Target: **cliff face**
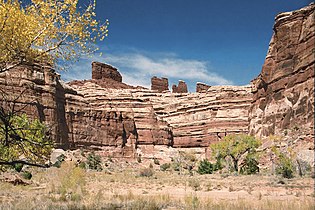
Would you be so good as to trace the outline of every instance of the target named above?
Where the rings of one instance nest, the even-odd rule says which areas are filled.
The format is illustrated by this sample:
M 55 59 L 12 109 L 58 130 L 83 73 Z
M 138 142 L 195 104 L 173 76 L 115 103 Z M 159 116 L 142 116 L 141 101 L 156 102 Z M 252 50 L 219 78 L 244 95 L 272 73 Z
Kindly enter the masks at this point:
M 259 136 L 267 136 L 273 134 L 279 135 L 291 129 L 300 129 L 307 138 L 312 139 L 314 135 L 314 62 L 315 29 L 314 12 L 315 5 L 314 4 L 293 12 L 282 13 L 277 16 L 275 20 L 274 31 L 270 44 L 267 56 L 260 75 L 252 81 L 254 89 L 253 94 L 253 100 L 250 112 L 250 133 Z
M 289 13 L 283 13 L 277 16 L 273 35 L 265 62 L 261 74 L 248 86 L 209 86 L 198 82 L 196 93 L 187 93 L 187 87 L 183 82 L 174 87 L 173 93 L 168 92 L 168 79 L 153 77 L 151 81 L 153 90 L 130 86 L 121 82 L 122 78 L 118 70 L 109 65 L 96 62 L 92 64 L 92 80 L 74 81 L 67 84 L 63 83 L 55 72 L 50 68 L 37 65 L 31 66 L 21 66 L 7 72 L 0 74 L 0 89 L 9 100 L 16 99 L 17 107 L 24 107 L 24 112 L 45 122 L 51 129 L 58 146 L 65 148 L 83 148 L 100 150 L 106 155 L 110 155 L 114 157 L 135 157 L 140 154 L 144 156 L 154 156 L 158 154 L 170 152 L 174 149 L 185 148 L 202 148 L 199 152 L 204 153 L 208 145 L 231 133 L 248 133 L 261 137 L 273 134 L 280 135 L 291 129 L 298 129 L 303 139 L 310 140 L 314 137 L 314 41 L 314 4 L 300 10 Z
M 0 88 L 1 96 L 0 101 L 5 108 L 8 108 L 8 104 L 15 104 L 15 108 L 14 111 L 21 110 L 21 112 L 28 114 L 31 118 L 37 118 L 47 123 L 53 134 L 53 138 L 58 146 L 65 148 L 69 147 L 67 126 L 65 118 L 65 105 L 66 101 L 65 97 L 66 91 L 63 87 L 63 85 L 58 75 L 48 66 L 34 65 L 32 66 L 20 66 L 7 72 L 1 73 L 0 76 Z
M 118 154 L 117 146 L 126 155 L 130 156 L 135 155 L 136 150 L 149 152 L 153 152 L 154 148 L 149 147 L 158 145 L 169 146 L 175 148 L 206 147 L 212 142 L 218 141 L 224 136 L 230 133 L 248 133 L 248 110 L 250 105 L 251 99 L 250 87 L 216 87 L 207 93 L 201 94 L 196 93 L 190 94 L 183 94 L 161 93 L 154 91 L 142 89 L 130 89 L 126 90 L 118 89 L 110 89 L 102 88 L 94 83 L 89 82 L 81 86 L 72 85 L 80 95 L 84 95 L 84 106 L 78 106 L 78 99 L 72 99 L 73 103 L 67 102 L 67 123 L 71 125 L 70 132 L 73 137 L 71 141 L 74 147 L 87 146 L 91 146 L 95 148 L 113 147 L 104 150 L 117 150 L 116 157 Z
M 224 136 L 231 133 L 248 133 L 248 112 L 251 101 L 251 88 L 248 86 L 219 86 L 210 88 L 207 93 L 173 94 L 163 94 L 157 97 L 152 97 L 148 98 L 151 102 L 158 118 L 168 123 L 172 129 L 173 137 L 174 147 L 207 147 L 211 143 L 219 140 Z

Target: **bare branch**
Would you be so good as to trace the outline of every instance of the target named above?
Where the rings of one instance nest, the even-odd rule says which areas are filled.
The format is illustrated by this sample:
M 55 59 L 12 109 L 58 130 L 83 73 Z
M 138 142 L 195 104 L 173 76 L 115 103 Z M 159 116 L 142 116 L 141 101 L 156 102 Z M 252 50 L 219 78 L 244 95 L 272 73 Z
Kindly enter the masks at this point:
M 21 160 L 18 160 L 14 161 L 7 161 L 9 162 L 4 161 L 0 161 L 0 165 L 8 165 L 13 166 L 17 164 L 22 164 L 32 166 L 44 168 L 48 168 L 50 166 L 48 165 L 44 165 L 40 164 L 32 163 L 25 161 Z

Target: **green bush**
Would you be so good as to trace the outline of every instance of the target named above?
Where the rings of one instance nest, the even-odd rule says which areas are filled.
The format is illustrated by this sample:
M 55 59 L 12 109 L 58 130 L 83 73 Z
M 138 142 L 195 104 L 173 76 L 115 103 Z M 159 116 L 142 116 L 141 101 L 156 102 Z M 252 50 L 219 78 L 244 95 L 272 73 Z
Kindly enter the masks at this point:
M 276 168 L 276 174 L 278 174 L 282 176 L 283 178 L 287 178 L 289 179 L 294 177 L 293 172 L 294 174 L 294 168 L 293 161 L 283 153 L 279 153 L 278 158 L 278 162 Z
M 251 174 L 255 174 L 259 172 L 258 162 L 254 156 L 249 155 L 247 156 L 246 156 L 245 160 L 242 166 L 241 165 L 240 173 L 242 174 L 246 174 L 250 175 Z
M 102 171 L 102 165 L 101 167 L 102 160 L 101 162 L 101 157 L 93 152 L 91 154 L 90 152 L 87 158 L 86 165 L 86 167 L 89 169 L 93 170 Z
M 165 163 L 161 165 L 160 164 L 160 169 L 161 171 L 165 171 L 171 167 L 171 164 L 169 163 Z
M 25 164 L 19 163 L 18 163 L 14 165 L 14 169 L 18 172 L 21 172 L 24 165 Z
M 203 159 L 205 160 L 200 161 L 197 172 L 200 174 L 212 174 L 213 172 L 221 169 L 221 165 L 220 161 L 218 161 L 214 164 L 210 163 L 207 159 Z
M 28 171 L 24 171 L 22 174 L 23 178 L 26 179 L 30 180 L 32 178 L 32 174 Z

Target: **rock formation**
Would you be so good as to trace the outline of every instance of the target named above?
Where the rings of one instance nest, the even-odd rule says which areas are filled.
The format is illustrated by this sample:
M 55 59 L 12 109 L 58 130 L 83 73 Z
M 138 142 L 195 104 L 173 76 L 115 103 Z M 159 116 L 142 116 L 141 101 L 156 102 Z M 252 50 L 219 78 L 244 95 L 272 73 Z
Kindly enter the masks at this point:
M 196 92 L 198 93 L 207 92 L 208 90 L 211 86 L 203 83 L 197 82 L 196 87 Z
M 150 100 L 153 105 L 155 112 L 159 119 L 161 119 L 169 124 L 172 129 L 174 147 L 207 147 L 211 143 L 219 140 L 227 134 L 236 133 L 248 133 L 248 112 L 252 99 L 250 86 L 218 86 L 216 87 L 212 87 L 207 93 L 175 94 L 165 94 L 155 97 L 150 96 Z
M 274 33 L 261 74 L 247 86 L 216 86 L 212 87 L 201 83 L 197 84 L 196 93 L 187 93 L 187 85 L 180 81 L 178 86 L 174 86 L 172 94 L 168 90 L 168 79 L 153 77 L 151 81 L 151 90 L 135 87 L 122 83 L 122 78 L 117 69 L 107 64 L 92 62 L 92 80 L 74 81 L 67 84 L 63 83 L 51 67 L 37 65 L 29 66 L 20 66 L 7 72 L 0 73 L 0 88 L 3 93 L 8 93 L 9 100 L 17 99 L 17 106 L 21 107 L 26 105 L 24 112 L 45 122 L 52 129 L 55 141 L 60 148 L 82 148 L 100 150 L 106 155 L 110 155 L 114 157 L 135 157 L 140 154 L 144 157 L 152 157 L 184 148 L 201 148 L 199 153 L 205 153 L 208 145 L 231 133 L 248 133 L 261 137 L 273 134 L 279 134 L 290 129 L 300 129 L 303 139 L 311 141 L 314 136 L 314 41 L 314 4 L 300 10 L 289 13 L 283 13 L 277 16 L 274 28 Z
M 69 91 L 77 93 L 73 90 L 66 89 L 62 86 L 64 85 L 60 78 L 51 67 L 34 64 L 33 66 L 24 66 L 26 65 L 19 66 L 6 72 L 0 73 L 0 87 L 1 93 L 0 102 L 4 105 L 6 103 L 15 103 L 15 111 L 22 109 L 22 111 L 30 116 L 30 117 L 39 119 L 46 122 L 52 132 L 53 136 L 52 136 L 58 146 L 64 148 L 69 148 L 68 135 L 68 128 L 65 117 L 65 102 L 66 104 L 65 94 Z
M 120 73 L 119 73 L 117 69 L 107 64 L 102 63 L 98 62 L 92 62 L 92 79 L 99 80 L 104 79 L 102 78 L 111 79 L 118 82 L 122 82 L 122 77 Z
M 155 76 L 151 78 L 151 90 L 155 90 L 159 92 L 168 91 L 169 91 L 169 87 L 168 80 L 167 78 L 158 78 Z
M 178 86 L 174 85 L 172 87 L 172 92 L 175 93 L 188 93 L 188 90 L 187 85 L 184 81 L 180 80 L 178 84 Z
M 274 134 L 278 135 L 293 128 L 303 130 L 303 134 L 312 141 L 314 136 L 314 69 L 315 59 L 314 55 L 315 31 L 314 11 L 315 5 L 313 4 L 300 10 L 278 14 L 275 20 L 274 31 L 269 47 L 268 53 L 260 75 L 252 81 L 254 87 L 253 96 L 253 100 L 250 112 L 250 133 L 254 135 L 263 136 L 268 136 Z
M 101 86 L 101 87 L 115 89 L 131 89 L 138 88 L 142 89 L 144 87 L 135 87 L 122 83 L 122 77 L 118 70 L 110 65 L 101 63 L 99 62 L 93 62 L 92 65 L 92 80 L 75 80 L 68 83 L 70 85 L 81 86 L 88 82 L 92 82 Z

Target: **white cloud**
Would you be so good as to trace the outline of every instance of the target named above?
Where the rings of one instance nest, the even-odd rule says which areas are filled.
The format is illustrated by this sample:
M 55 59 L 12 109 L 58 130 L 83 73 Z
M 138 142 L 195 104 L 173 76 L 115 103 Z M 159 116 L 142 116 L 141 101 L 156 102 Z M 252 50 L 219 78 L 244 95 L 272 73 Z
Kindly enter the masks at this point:
M 106 61 L 119 67 L 119 69 L 126 69 L 133 72 L 125 73 L 128 78 L 127 81 L 132 81 L 138 85 L 143 85 L 147 86 L 147 81 L 149 81 L 152 76 L 165 77 L 172 79 L 181 79 L 185 80 L 189 82 L 191 80 L 196 81 L 200 81 L 212 85 L 224 85 L 233 84 L 233 82 L 228 80 L 217 74 L 208 70 L 207 63 L 203 61 L 193 60 L 186 60 L 178 58 L 173 56 L 169 57 L 164 57 L 156 59 L 149 58 L 149 57 L 141 54 L 135 53 L 136 54 L 109 55 L 106 57 Z
M 69 69 L 69 71 L 62 73 L 62 78 L 67 81 L 77 79 L 91 79 L 91 65 L 92 61 L 105 62 L 118 68 L 119 71 L 122 75 L 124 83 L 136 86 L 138 85 L 150 88 L 150 81 L 152 76 L 165 77 L 169 78 L 169 80 L 175 81 L 180 79 L 186 81 L 191 88 L 194 86 L 197 81 L 203 82 L 210 85 L 230 85 L 234 83 L 228 80 L 214 72 L 211 72 L 206 62 L 205 61 L 201 61 L 189 59 L 182 59 L 177 57 L 173 54 L 167 53 L 158 55 L 157 58 L 152 58 L 143 54 L 144 53 L 134 52 L 136 53 L 120 54 L 105 54 L 104 58 L 95 55 L 87 58 L 83 58 Z

